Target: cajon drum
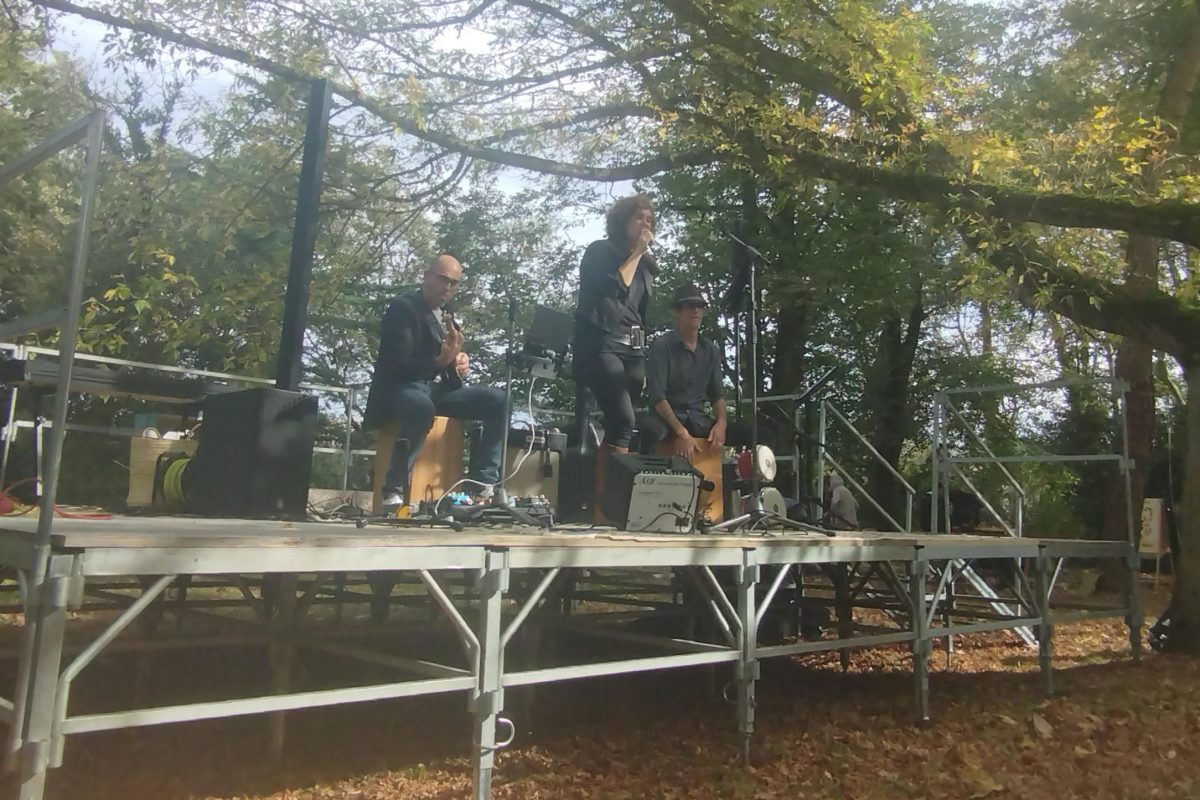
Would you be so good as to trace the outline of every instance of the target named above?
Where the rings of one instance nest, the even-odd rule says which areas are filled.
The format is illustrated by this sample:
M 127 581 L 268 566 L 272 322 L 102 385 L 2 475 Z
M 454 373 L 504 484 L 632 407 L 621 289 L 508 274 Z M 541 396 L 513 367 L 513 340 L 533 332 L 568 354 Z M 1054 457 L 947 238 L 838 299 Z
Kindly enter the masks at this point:
M 698 515 L 712 522 L 719 522 L 725 519 L 722 465 L 724 447 L 712 447 L 706 439 L 693 437 L 696 447 L 693 465 L 703 476 L 704 480 L 711 481 L 715 488 L 711 491 L 701 491 L 699 496 Z M 674 455 L 674 437 L 660 441 L 656 448 L 656 455 Z
M 459 420 L 437 415 L 411 471 L 408 498 L 410 502 L 437 499 L 463 477 L 464 434 L 463 423 Z M 373 513 L 381 513 L 383 482 L 388 470 L 398 428 L 398 423 L 391 421 L 377 431 L 373 475 Z

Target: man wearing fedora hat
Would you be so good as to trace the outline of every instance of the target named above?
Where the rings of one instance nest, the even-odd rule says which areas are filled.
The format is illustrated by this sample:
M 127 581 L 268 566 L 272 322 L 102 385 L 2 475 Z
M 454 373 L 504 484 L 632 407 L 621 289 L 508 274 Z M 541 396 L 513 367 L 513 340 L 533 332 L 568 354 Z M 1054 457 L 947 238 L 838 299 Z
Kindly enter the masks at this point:
M 671 304 L 675 319 L 675 329 L 658 338 L 650 348 L 647 369 L 647 389 L 651 413 L 642 418 L 640 427 L 642 453 L 651 453 L 662 439 L 674 437 L 675 453 L 691 461 L 695 448 L 694 437 L 706 439 L 712 447 L 724 446 L 727 430 L 726 404 L 722 396 L 721 354 L 717 346 L 700 335 L 699 330 L 707 304 L 698 286 L 689 282 L 674 291 Z M 711 414 L 705 411 L 705 404 L 711 404 Z

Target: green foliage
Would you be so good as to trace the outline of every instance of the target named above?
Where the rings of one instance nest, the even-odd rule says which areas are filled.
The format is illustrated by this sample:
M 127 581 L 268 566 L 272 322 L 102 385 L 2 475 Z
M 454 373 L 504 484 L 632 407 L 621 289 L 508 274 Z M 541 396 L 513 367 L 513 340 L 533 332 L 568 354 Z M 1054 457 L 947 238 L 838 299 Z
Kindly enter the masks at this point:
M 112 88 L 110 119 L 89 268 L 79 349 L 99 355 L 257 376 L 272 375 L 279 334 L 304 120 L 304 87 L 245 80 L 220 104 L 186 116 L 173 111 L 178 95 L 150 100 L 136 78 Z M 356 135 L 361 119 L 337 125 L 328 150 L 321 223 L 312 282 L 305 366 L 309 381 L 337 385 L 367 381 L 377 344 L 377 323 L 388 300 L 420 279 L 420 264 L 441 247 L 459 252 L 467 266 L 469 283 L 462 299 L 481 381 L 502 375 L 501 344 L 508 288 L 519 302 L 524 326 L 536 301 L 564 307 L 572 301 L 566 276 L 573 273 L 578 254 L 558 235 L 553 209 L 532 195 L 507 198 L 484 171 L 476 174 L 469 191 L 425 199 L 408 197 L 384 146 Z M 78 166 L 65 156 L 50 162 L 0 199 L 0 316 L 6 318 L 56 302 L 77 204 Z M 43 41 L 10 33 L 1 57 L 12 67 L 0 79 L 0 92 L 13 101 L 0 108 L 0 128 L 15 132 L 1 143 L 0 159 L 19 152 L 69 118 L 67 111 L 96 96 L 64 57 L 42 62 Z M 73 465 L 64 472 L 64 498 L 120 502 L 125 444 L 72 436 Z M 144 406 L 132 401 L 78 401 L 73 404 L 72 421 L 107 425 L 129 420 L 121 414 Z M 345 439 L 344 406 L 326 403 L 320 444 L 339 447 Z M 317 456 L 315 485 L 340 486 L 342 467 L 338 456 Z M 352 467 L 352 485 L 363 481 L 369 461 L 358 457 Z M 369 437 L 354 434 L 355 447 L 370 447 Z M 41 343 L 53 346 L 57 335 L 46 335 Z M 543 223 L 529 225 L 533 212 Z
M 508 299 L 517 300 L 519 329 L 537 302 L 569 309 L 579 248 L 560 233 L 579 197 L 566 182 L 512 196 L 497 187 L 512 176 L 472 162 L 473 155 L 573 175 L 647 178 L 646 159 L 683 156 L 691 166 L 648 180 L 664 208 L 665 267 L 651 320 L 663 328 L 670 287 L 696 279 L 715 301 L 727 282 L 729 245 L 722 232 L 750 205 L 753 237 L 775 264 L 764 271 L 764 388 L 794 391 L 828 365 L 844 368 L 833 395 L 916 481 L 923 478 L 928 404 L 936 388 L 1104 372 L 1105 338 L 1078 342 L 1083 357 L 1056 352 L 1055 316 L 1016 305 L 1065 312 L 1088 324 L 1148 331 L 1171 315 L 1141 313 L 1131 326 L 1106 310 L 1123 274 L 1125 239 L 1108 231 L 997 223 L 995 202 L 968 191 L 949 197 L 920 194 L 931 178 L 978 182 L 997 189 L 1119 199 L 1196 198 L 1194 147 L 1157 116 L 1153 101 L 1186 26 L 1183 0 L 1147 7 L 1135 0 L 1073 0 L 985 5 L 949 0 L 911 6 L 870 2 L 587 2 L 463 4 L 329 2 L 286 6 L 218 0 L 121 0 L 97 5 L 125 19 L 234 49 L 267 73 L 239 71 L 227 97 L 209 107 L 179 111 L 188 77 L 212 68 L 208 56 L 168 49 L 146 33 L 113 32 L 106 46 L 112 65 L 152 64 L 167 78 L 158 97 L 136 76 L 100 97 L 68 62 L 40 57 L 41 37 L 13 33 L 0 90 L 24 99 L 0 107 L 1 150 L 18 150 L 85 102 L 105 102 L 117 112 L 101 197 L 83 344 L 94 352 L 262 375 L 271 373 L 290 233 L 305 98 L 292 76 L 327 73 L 343 88 L 330 148 L 306 358 L 309 378 L 327 384 L 366 379 L 379 315 L 388 298 L 418 279 L 420 261 L 442 247 L 458 253 L 467 270 L 462 302 L 470 349 L 487 381 L 499 377 Z M 57 163 L 20 197 L 0 198 L 0 313 L 20 313 L 17 298 L 45 295 L 74 207 Z M 1084 397 L 1032 422 L 1014 405 L 982 400 L 967 406 L 1001 450 L 1105 443 L 1105 410 Z M 1183 258 L 1163 285 L 1174 295 L 1154 307 L 1187 314 L 1197 306 L 1191 259 Z M 1046 478 L 1045 497 L 1060 498 L 1072 480 L 1082 493 L 1091 480 L 1076 471 L 1070 479 Z M 542 400 L 564 403 L 569 383 L 544 391 Z M 709 332 L 728 346 L 732 332 L 714 320 Z
M 51 304 L 62 282 L 69 255 L 79 201 L 78 188 L 83 165 L 77 153 L 59 155 L 18 178 L 0 194 L 0 256 L 5 266 L 0 272 L 0 315 L 11 317 L 42 310 Z M 75 118 L 89 104 L 85 96 L 80 70 L 64 56 L 54 54 L 39 59 L 45 43 L 42 36 L 19 29 L 5 28 L 0 37 L 0 161 L 7 162 Z

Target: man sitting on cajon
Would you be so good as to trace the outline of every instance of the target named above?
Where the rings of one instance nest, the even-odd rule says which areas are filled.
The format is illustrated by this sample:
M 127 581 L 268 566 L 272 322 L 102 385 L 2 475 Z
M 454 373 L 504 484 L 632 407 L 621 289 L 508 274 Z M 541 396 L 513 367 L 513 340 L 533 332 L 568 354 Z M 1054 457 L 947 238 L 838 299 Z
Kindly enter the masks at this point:
M 674 452 L 692 462 L 695 457 L 696 444 L 693 437 L 707 439 L 707 447 L 718 448 L 724 446 L 727 429 L 726 405 L 722 395 L 721 355 L 716 345 L 698 334 L 707 303 L 696 284 L 686 284 L 675 291 L 672 301 L 676 328 L 660 337 L 650 347 L 647 368 L 647 391 L 652 412 L 640 421 L 641 451 L 652 454 L 661 440 L 674 436 Z M 704 411 L 705 402 L 711 403 L 711 416 Z
M 364 422 L 367 428 L 380 428 L 390 421 L 398 423 L 396 443 L 383 487 L 383 511 L 390 512 L 411 499 L 406 497 L 411 469 L 434 421 L 434 415 L 483 421 L 482 435 L 472 455 L 468 477 L 475 483 L 480 499 L 492 496 L 492 486 L 500 481 L 501 450 L 507 428 L 504 393 L 492 387 L 462 385 L 470 369 L 468 356 L 462 351 L 463 335 L 446 306 L 462 279 L 462 268 L 457 258 L 443 253 L 430 262 L 424 273 L 421 290 L 393 299 L 382 319 L 379 350 L 370 387 Z

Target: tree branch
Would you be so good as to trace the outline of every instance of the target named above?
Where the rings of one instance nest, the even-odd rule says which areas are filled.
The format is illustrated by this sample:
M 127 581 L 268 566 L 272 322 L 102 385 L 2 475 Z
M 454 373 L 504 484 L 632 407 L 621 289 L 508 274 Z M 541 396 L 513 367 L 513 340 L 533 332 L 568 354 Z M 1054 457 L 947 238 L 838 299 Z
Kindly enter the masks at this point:
M 565 13 L 555 6 L 535 0 L 510 0 L 511 4 L 521 6 L 562 22 L 580 34 L 588 38 L 606 51 L 621 58 L 623 63 L 636 73 L 643 82 L 643 87 L 649 96 L 661 102 L 657 82 L 644 63 L 637 59 L 631 58 L 626 50 L 611 39 L 589 24 Z
M 1018 298 L 1028 305 L 1047 307 L 1081 325 L 1132 338 L 1175 356 L 1185 363 L 1192 362 L 1200 342 L 1200 309 L 1183 304 L 1175 297 L 1155 288 L 1115 283 L 1092 277 L 1060 264 L 1035 242 L 1032 236 L 1005 222 L 997 222 L 990 233 L 997 243 L 989 242 L 985 253 L 992 264 L 1013 278 Z M 983 244 L 981 232 L 965 234 L 968 243 L 977 249 Z
M 793 162 L 810 174 L 830 180 L 878 190 L 898 199 L 933 204 L 945 210 L 961 207 L 1014 222 L 1032 222 L 1058 227 L 1116 230 L 1162 237 L 1200 248 L 1200 208 L 1196 204 L 1167 200 L 1145 202 L 1082 196 L 1066 193 L 1037 193 L 980 182 L 951 180 L 931 173 L 912 173 L 862 166 L 830 156 L 805 150 L 789 150 Z
M 591 181 L 608 182 L 634 180 L 651 176 L 676 167 L 710 163 L 717 160 L 716 155 L 708 149 L 658 155 L 636 162 L 610 167 L 596 167 L 513 152 L 472 142 L 453 135 L 430 129 L 416 119 L 406 116 L 353 88 L 336 82 L 331 82 L 334 93 L 372 113 L 395 126 L 398 130 L 417 139 L 469 157 L 537 172 Z M 203 40 L 150 21 L 127 19 L 76 4 L 67 0 L 31 0 L 35 4 L 50 9 L 73 14 L 117 28 L 142 33 L 169 42 L 227 59 L 293 82 L 306 83 L 314 77 L 275 61 L 231 46 Z

